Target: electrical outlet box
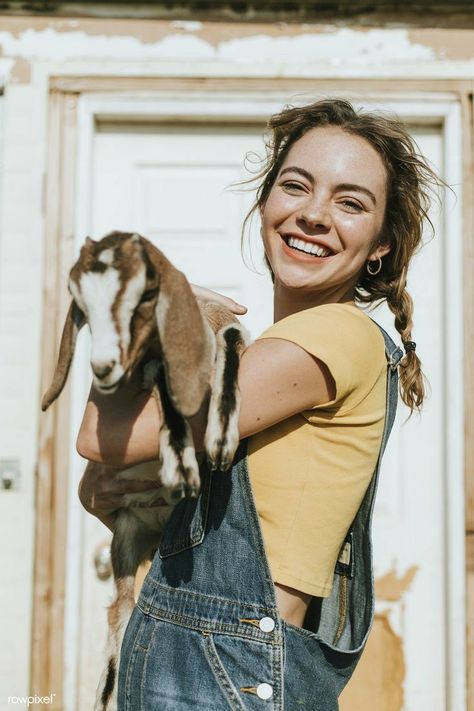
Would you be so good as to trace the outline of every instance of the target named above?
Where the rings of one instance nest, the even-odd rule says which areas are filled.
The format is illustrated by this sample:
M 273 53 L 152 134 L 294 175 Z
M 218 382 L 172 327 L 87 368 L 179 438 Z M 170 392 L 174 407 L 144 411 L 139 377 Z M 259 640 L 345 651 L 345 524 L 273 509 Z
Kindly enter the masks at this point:
M 0 459 L 0 491 L 5 490 L 18 490 L 20 485 L 20 461 L 17 459 Z

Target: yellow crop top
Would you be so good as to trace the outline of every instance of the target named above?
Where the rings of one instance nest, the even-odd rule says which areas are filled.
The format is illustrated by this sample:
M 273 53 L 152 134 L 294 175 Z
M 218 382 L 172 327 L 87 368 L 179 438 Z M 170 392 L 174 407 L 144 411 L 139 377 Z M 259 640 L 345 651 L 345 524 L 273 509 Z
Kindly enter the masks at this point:
M 259 338 L 278 338 L 294 342 L 326 364 L 335 381 L 337 395 L 333 400 L 291 417 L 251 437 L 249 442 L 248 461 L 249 474 L 270 567 L 274 581 L 315 596 L 328 597 L 331 592 L 335 565 L 344 539 L 363 498 L 375 468 L 382 439 L 386 401 L 386 360 L 383 336 L 377 326 L 360 308 L 347 304 L 334 303 L 321 305 L 294 314 L 276 323 L 264 332 Z

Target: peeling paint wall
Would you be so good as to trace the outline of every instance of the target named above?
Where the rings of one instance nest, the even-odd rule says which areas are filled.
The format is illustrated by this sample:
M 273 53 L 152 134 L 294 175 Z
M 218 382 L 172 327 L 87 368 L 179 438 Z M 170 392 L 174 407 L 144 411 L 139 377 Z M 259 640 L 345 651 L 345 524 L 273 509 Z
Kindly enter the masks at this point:
M 109 63 L 167 61 L 175 61 L 181 64 L 191 60 L 230 64 L 240 67 L 251 67 L 251 74 L 283 71 L 285 75 L 304 66 L 304 74 L 323 69 L 327 72 L 334 68 L 354 74 L 356 68 L 370 70 L 376 63 L 380 72 L 392 74 L 397 69 L 401 75 L 413 65 L 436 68 L 442 62 L 444 74 L 451 63 L 456 70 L 459 62 L 463 63 L 463 75 L 472 74 L 474 65 L 474 30 L 386 29 L 376 28 L 352 29 L 348 27 L 322 26 L 223 24 L 178 21 L 174 22 L 153 21 L 147 22 L 112 20 L 60 20 L 32 19 L 28 21 L 4 17 L 0 21 L 0 70 L 7 78 L 18 59 L 41 62 L 65 62 L 99 60 Z
M 417 573 L 417 566 L 412 566 L 400 577 L 392 570 L 375 580 L 375 591 L 378 608 L 366 647 L 349 685 L 345 689 L 340 699 L 340 711 L 404 711 L 404 682 L 406 670 L 402 636 L 395 631 L 391 618 L 391 610 L 383 603 L 395 603 L 403 606 L 403 597 L 409 589 Z
M 474 79 L 474 30 L 459 30 L 355 27 L 324 24 L 205 23 L 190 21 L 158 21 L 0 17 L 0 85 L 4 85 L 4 125 L 0 224 L 0 344 L 0 457 L 21 460 L 21 485 L 18 491 L 0 493 L 0 538 L 10 544 L 2 552 L 2 569 L 9 572 L 0 578 L 0 627 L 3 639 L 0 668 L 0 707 L 8 694 L 26 695 L 28 688 L 32 584 L 35 469 L 37 446 L 44 229 L 43 224 L 43 191 L 46 156 L 48 81 L 51 76 L 64 75 L 246 77 L 369 77 L 380 78 L 449 77 Z M 349 710 L 397 711 L 402 708 L 404 666 L 401 640 L 391 627 L 388 613 L 381 611 L 377 617 L 364 660 L 358 673 L 362 682 L 350 686 L 356 700 L 344 707 Z M 380 655 L 380 647 L 392 650 L 389 665 L 381 670 L 377 690 L 380 705 L 372 706 L 364 695 L 365 679 Z M 408 571 L 402 582 L 391 577 L 378 582 L 381 599 L 390 600 L 408 585 L 416 571 Z

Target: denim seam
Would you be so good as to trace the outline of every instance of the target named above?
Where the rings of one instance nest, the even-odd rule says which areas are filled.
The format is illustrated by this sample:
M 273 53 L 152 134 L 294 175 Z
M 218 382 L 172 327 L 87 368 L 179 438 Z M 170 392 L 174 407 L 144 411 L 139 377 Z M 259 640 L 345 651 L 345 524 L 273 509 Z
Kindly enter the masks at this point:
M 142 664 L 141 676 L 140 681 L 140 708 L 144 708 L 143 702 L 144 694 L 144 685 L 146 677 L 147 665 L 148 664 L 149 652 L 152 646 L 152 642 L 157 632 L 157 625 L 153 624 L 153 629 L 148 639 L 148 644 L 144 656 Z
M 154 609 L 147 611 L 140 607 L 141 611 L 155 619 L 176 624 L 183 627 L 197 631 L 211 633 L 225 633 L 239 638 L 252 640 L 263 644 L 280 645 L 282 642 L 282 636 L 280 632 L 275 632 L 272 634 L 262 632 L 252 627 L 247 627 L 243 628 L 238 625 L 207 620 L 203 620 L 199 618 L 186 616 L 181 614 L 163 610 Z
M 255 546 L 255 552 L 262 571 L 262 579 L 269 588 L 264 592 L 270 595 L 271 605 L 275 610 L 276 616 L 280 622 L 279 614 L 276 602 L 276 596 L 274 584 L 263 540 L 263 537 L 251 487 L 250 479 L 248 475 L 248 452 L 245 456 L 239 463 L 237 469 L 247 514 L 252 524 L 250 528 Z
M 188 538 L 187 540 L 181 540 L 178 542 L 174 542 L 170 550 L 166 549 L 162 554 L 160 546 L 158 549 L 160 558 L 163 559 L 176 555 L 200 544 L 204 539 L 208 516 L 210 501 L 212 478 L 212 473 L 209 473 L 205 488 L 201 493 L 201 501 L 204 501 L 204 509 L 196 533 Z
M 284 709 L 283 693 L 284 685 L 283 680 L 284 680 L 282 667 L 283 647 L 283 641 L 282 644 L 278 646 L 273 646 L 272 651 L 272 662 L 273 692 L 274 690 L 273 699 L 274 711 L 283 711 Z
M 179 590 L 163 585 L 149 574 L 147 582 L 155 587 L 160 589 L 167 593 L 171 593 L 174 595 L 195 597 L 198 600 L 202 599 L 205 602 L 217 602 L 227 603 L 233 607 L 244 608 L 255 611 L 256 613 L 261 612 L 263 616 L 270 614 L 278 615 L 276 606 L 262 606 L 246 603 L 215 595 L 209 595 L 205 593 L 196 592 L 191 590 Z M 144 604 L 149 608 L 153 608 L 153 602 L 149 603 L 145 603 L 139 599 L 138 603 Z
M 231 698 L 227 699 L 231 707 L 232 711 L 245 711 L 245 707 L 240 700 L 237 690 L 233 685 L 231 680 L 226 671 L 219 657 L 213 640 L 211 634 L 204 639 L 204 651 L 210 667 L 215 677 L 223 692 Z
M 126 672 L 125 693 L 125 709 L 131 708 L 131 681 L 133 674 L 133 670 L 136 664 L 138 652 L 142 649 L 135 641 L 127 666 Z M 138 627 L 135 637 L 135 639 L 140 639 L 147 619 L 143 616 Z

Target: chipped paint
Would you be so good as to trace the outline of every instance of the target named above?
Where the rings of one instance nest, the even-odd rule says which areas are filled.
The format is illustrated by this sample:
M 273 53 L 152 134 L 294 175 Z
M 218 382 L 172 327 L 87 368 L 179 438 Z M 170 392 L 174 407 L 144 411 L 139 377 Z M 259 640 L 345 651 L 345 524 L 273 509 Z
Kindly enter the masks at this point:
M 9 73 L 11 82 L 19 84 L 26 84 L 30 83 L 31 79 L 31 63 L 27 60 L 20 57 L 15 60 L 13 64 Z
M 180 20 L 171 22 L 171 26 L 175 29 L 182 29 L 188 31 L 194 32 L 203 29 L 203 23 L 196 21 L 178 21 Z
M 410 40 L 417 44 L 430 47 L 439 60 L 466 60 L 470 61 L 474 59 L 474 30 L 469 30 L 457 29 L 453 30 L 433 29 L 431 30 L 413 30 L 409 32 L 409 36 Z
M 284 62 L 288 65 L 305 61 L 330 64 L 402 63 L 431 60 L 436 56 L 430 47 L 410 42 L 407 29 L 385 30 L 376 29 L 361 31 L 345 28 L 324 33 L 305 33 L 292 36 L 271 36 L 265 33 L 242 37 L 237 37 L 214 44 L 193 33 L 172 31 L 161 38 L 146 42 L 136 36 L 131 35 L 89 34 L 82 30 L 59 31 L 51 27 L 36 29 L 30 27 L 16 34 L 5 31 L 0 32 L 0 45 L 5 56 L 45 60 L 97 59 L 142 60 L 146 59 L 221 60 L 247 64 L 264 64 L 269 61 Z
M 418 570 L 418 565 L 413 565 L 406 571 L 402 577 L 397 577 L 396 572 L 392 569 L 382 576 L 377 578 L 375 582 L 375 593 L 376 599 L 393 602 L 399 601 L 404 593 L 408 590 Z
M 395 633 L 390 624 L 388 610 L 375 614 L 374 624 L 364 652 L 350 682 L 341 695 L 339 701 L 340 711 L 353 711 L 357 710 L 372 711 L 402 711 L 404 704 L 404 690 L 403 686 L 406 670 L 402 638 Z
M 412 565 L 399 577 L 393 569 L 382 576 L 377 578 L 375 584 L 376 599 L 399 604 L 376 612 L 365 650 L 350 682 L 340 697 L 340 711 L 353 711 L 360 708 L 366 711 L 402 711 L 404 704 L 404 682 L 406 669 L 402 637 L 394 629 L 391 622 L 391 615 L 396 610 L 400 611 L 400 605 L 403 596 L 409 589 L 418 571 L 418 566 Z
M 161 65 L 171 74 L 186 73 L 297 76 L 372 76 L 376 66 L 379 76 L 409 76 L 470 77 L 474 76 L 474 30 L 340 27 L 330 24 L 248 23 L 105 19 L 32 18 L 4 17 L 0 25 L 0 56 L 30 61 L 69 62 L 69 71 L 73 71 L 72 62 L 93 63 L 96 59 L 102 62 L 101 69 L 106 70 L 106 60 L 116 73 L 157 72 Z M 26 81 L 26 73 L 19 66 L 12 77 L 16 81 Z M 9 74 L 3 69 L 2 76 L 8 78 Z

